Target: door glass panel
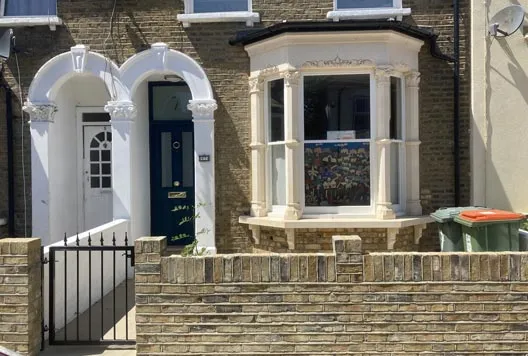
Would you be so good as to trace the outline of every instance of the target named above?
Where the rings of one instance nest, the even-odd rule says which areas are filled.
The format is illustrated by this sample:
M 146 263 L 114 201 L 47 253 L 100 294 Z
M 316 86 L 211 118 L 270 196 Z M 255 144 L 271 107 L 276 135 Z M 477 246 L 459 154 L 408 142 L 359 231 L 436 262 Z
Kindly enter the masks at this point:
M 103 164 L 102 165 L 102 174 L 110 174 L 111 172 L 111 164 L 109 163 L 105 163 Z
M 102 150 L 101 153 L 102 157 L 101 160 L 104 161 L 109 162 L 111 159 L 111 154 L 110 150 Z
M 153 112 L 152 119 L 155 121 L 182 120 L 192 120 L 192 112 L 186 108 L 192 97 L 190 90 L 186 83 L 181 84 L 167 85 L 156 86 L 152 87 L 152 104 Z
M 111 186 L 111 177 L 106 177 L 106 176 L 102 178 L 102 188 L 110 188 Z
M 194 169 L 193 150 L 193 132 L 182 132 L 182 183 L 183 187 L 193 187 L 193 173 Z
M 91 188 L 100 188 L 100 178 L 98 177 L 93 177 L 92 175 L 90 182 L 91 180 Z
M 162 187 L 172 187 L 172 132 L 162 132 L 161 135 L 161 183 Z
M 100 173 L 99 164 L 91 164 L 90 166 L 91 174 L 94 175 L 98 175 Z
M 100 161 L 99 156 L 99 151 L 95 151 L 93 150 L 91 151 L 90 152 L 90 161 Z

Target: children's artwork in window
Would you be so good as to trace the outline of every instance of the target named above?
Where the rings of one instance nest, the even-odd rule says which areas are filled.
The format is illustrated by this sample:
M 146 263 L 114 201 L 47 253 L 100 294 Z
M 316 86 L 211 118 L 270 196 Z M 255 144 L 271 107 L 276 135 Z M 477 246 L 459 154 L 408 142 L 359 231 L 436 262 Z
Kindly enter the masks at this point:
M 361 142 L 348 142 L 344 143 L 305 143 L 305 194 L 306 206 L 370 206 L 370 156 L 369 143 Z
M 90 144 L 90 188 L 111 188 L 111 140 L 112 142 L 111 132 L 104 131 L 97 134 L 92 140 Z

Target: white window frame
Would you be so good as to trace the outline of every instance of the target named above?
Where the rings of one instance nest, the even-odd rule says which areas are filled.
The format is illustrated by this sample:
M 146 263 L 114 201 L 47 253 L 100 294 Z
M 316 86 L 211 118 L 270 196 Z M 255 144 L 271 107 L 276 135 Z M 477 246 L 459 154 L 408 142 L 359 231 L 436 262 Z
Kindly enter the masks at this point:
M 182 23 L 184 27 L 188 27 L 193 23 L 203 23 L 226 22 L 245 22 L 248 27 L 252 27 L 254 23 L 258 23 L 260 20 L 260 15 L 252 10 L 252 0 L 248 0 L 248 11 L 216 12 L 194 13 L 194 0 L 184 0 L 185 14 L 177 14 L 177 19 Z
M 272 165 L 271 151 L 270 146 L 277 145 L 283 145 L 286 150 L 285 144 L 286 140 L 270 142 L 271 121 L 270 118 L 270 103 L 269 99 L 270 91 L 269 84 L 273 81 L 283 79 L 278 75 L 273 75 L 266 78 L 264 82 L 264 128 L 265 132 L 264 136 L 266 145 L 266 161 L 265 166 L 266 182 L 266 207 L 268 212 L 268 216 L 281 218 L 283 217 L 286 209 L 286 205 L 273 205 L 273 185 L 271 169 Z M 286 90 L 284 90 L 284 101 L 286 105 Z M 284 126 L 287 123 L 284 121 Z M 285 116 L 284 120 L 287 120 Z M 283 85 L 285 85 L 284 81 Z
M 314 217 L 323 217 L 326 215 L 338 215 L 343 217 L 374 216 L 375 212 L 377 176 L 377 147 L 375 139 L 376 125 L 376 82 L 374 70 L 366 69 L 368 70 L 322 70 L 306 72 L 302 72 L 299 87 L 300 92 L 299 109 L 299 117 L 302 121 L 300 125 L 301 129 L 300 137 L 303 154 L 298 167 L 302 173 L 301 186 L 301 205 L 303 208 L 303 215 Z M 370 205 L 366 206 L 345 206 L 307 207 L 305 199 L 305 173 L 304 150 L 305 139 L 304 138 L 304 78 L 307 76 L 343 76 L 345 75 L 369 75 L 370 81 L 370 139 L 352 140 L 320 140 L 314 141 L 310 140 L 309 143 L 324 142 L 328 143 L 339 142 L 369 142 L 370 164 Z
M 400 83 L 402 112 L 401 125 L 402 135 L 401 139 L 390 139 L 391 143 L 398 143 L 399 153 L 399 200 L 400 200 L 399 204 L 393 204 L 391 209 L 395 212 L 396 216 L 402 216 L 406 214 L 407 192 L 407 183 L 406 164 L 407 160 L 405 142 L 407 141 L 406 134 L 407 111 L 406 104 L 406 77 L 401 73 L 393 73 L 390 77 L 395 77 L 400 79 Z
M 0 27 L 13 27 L 36 26 L 40 26 L 45 25 L 49 26 L 50 30 L 55 31 L 57 25 L 62 25 L 62 20 L 58 16 L 58 7 L 56 10 L 56 15 L 23 16 L 5 16 L 5 10 L 6 0 L 0 0 Z
M 411 14 L 411 8 L 402 8 L 402 0 L 393 0 L 393 6 L 391 7 L 354 8 L 345 8 L 339 9 L 337 6 L 337 0 L 333 0 L 333 8 L 334 10 L 327 13 L 327 18 L 337 22 L 341 20 L 347 20 L 354 19 L 358 20 L 365 19 L 387 19 L 392 18 L 401 21 L 403 17 Z

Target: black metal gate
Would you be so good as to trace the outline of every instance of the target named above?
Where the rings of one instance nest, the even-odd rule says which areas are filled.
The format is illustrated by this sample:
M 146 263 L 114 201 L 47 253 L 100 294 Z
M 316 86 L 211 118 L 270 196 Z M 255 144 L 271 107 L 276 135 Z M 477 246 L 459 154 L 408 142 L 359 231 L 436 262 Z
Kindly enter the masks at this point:
M 134 246 L 129 246 L 126 232 L 124 236 L 124 245 L 117 245 L 114 232 L 111 245 L 106 245 L 102 233 L 93 242 L 91 236 L 84 240 L 77 237 L 75 243 L 69 246 L 65 235 L 64 246 L 49 247 L 49 259 L 43 262 L 49 265 L 48 311 L 49 325 L 45 330 L 49 332 L 49 345 L 56 345 L 131 344 L 135 344 L 135 338 L 130 333 L 131 326 L 135 326 L 135 319 L 128 316 L 134 306 L 134 286 L 133 279 L 129 280 L 134 264 Z

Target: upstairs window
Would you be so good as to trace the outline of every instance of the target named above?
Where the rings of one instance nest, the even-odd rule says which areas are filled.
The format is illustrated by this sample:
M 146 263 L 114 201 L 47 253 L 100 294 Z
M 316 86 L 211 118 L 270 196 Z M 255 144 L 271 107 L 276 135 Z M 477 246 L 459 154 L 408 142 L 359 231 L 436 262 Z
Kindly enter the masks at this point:
M 252 5 L 251 0 L 184 0 L 185 10 L 185 14 L 177 14 L 177 19 L 182 22 L 183 26 L 187 27 L 194 23 L 236 22 L 245 22 L 247 26 L 253 26 L 253 24 L 260 21 L 260 15 L 252 11 Z
M 349 20 L 385 19 L 394 19 L 401 21 L 403 17 L 411 14 L 411 8 L 402 8 L 402 0 L 334 0 L 334 10 L 327 13 L 327 18 L 334 21 Z
M 193 13 L 211 13 L 222 12 L 245 11 L 249 11 L 249 0 L 193 0 Z
M 17 17 L 40 16 L 57 16 L 57 0 L 0 0 L 0 4 L 3 16 Z

